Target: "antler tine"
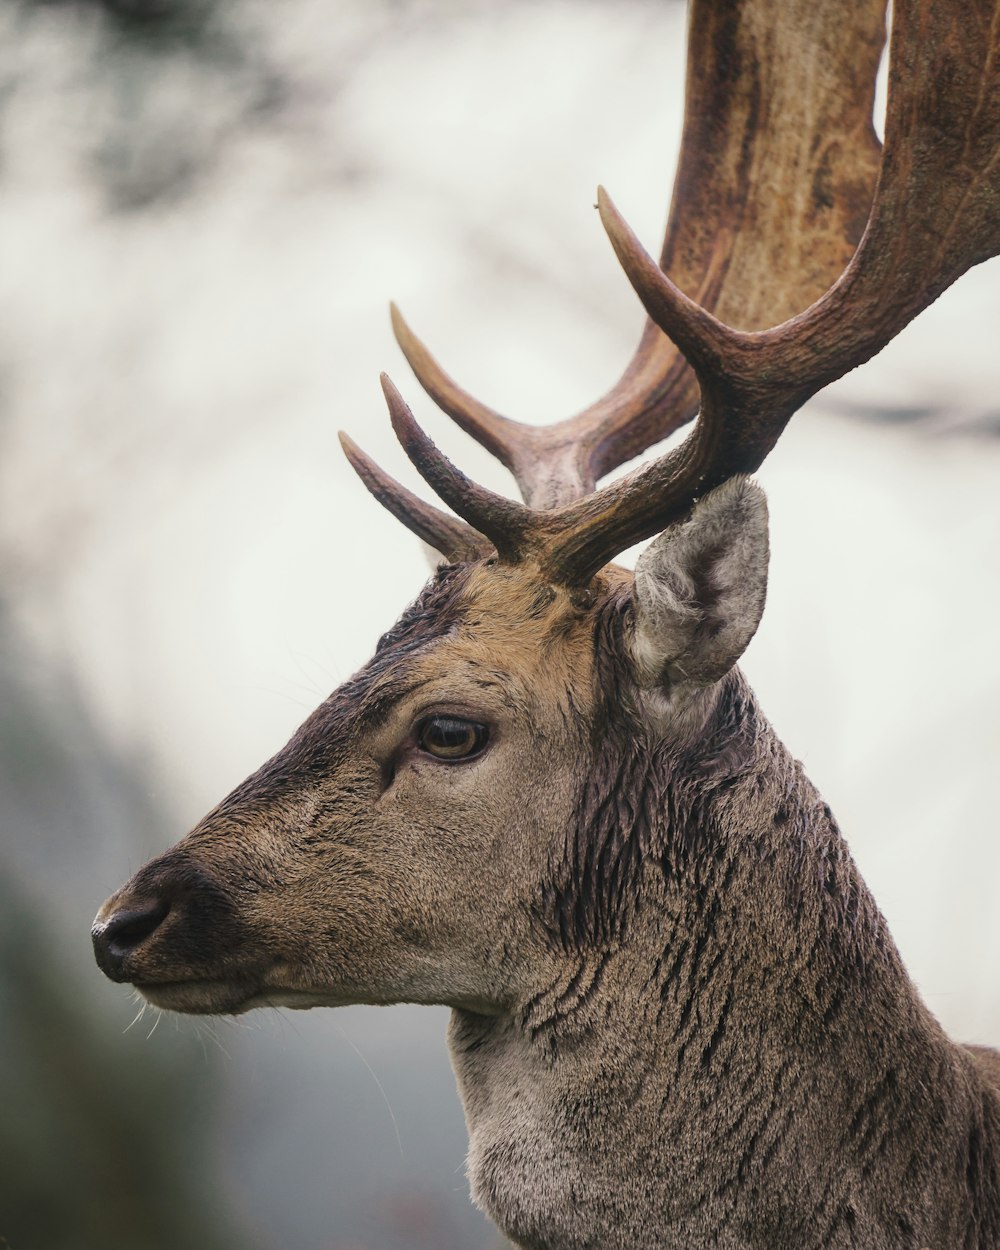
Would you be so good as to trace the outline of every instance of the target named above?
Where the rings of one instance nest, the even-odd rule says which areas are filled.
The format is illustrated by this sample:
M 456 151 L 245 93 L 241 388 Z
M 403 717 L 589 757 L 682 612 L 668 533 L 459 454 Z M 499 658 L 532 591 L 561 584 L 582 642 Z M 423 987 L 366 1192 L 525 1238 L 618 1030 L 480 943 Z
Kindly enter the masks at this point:
M 1000 252 L 1000 5 L 996 0 L 974 0 L 961 11 L 929 0 L 895 0 L 885 152 L 869 225 L 855 256 L 840 279 L 806 311 L 767 331 L 732 331 L 687 298 L 661 272 L 605 197 L 602 212 L 621 262 L 651 316 L 676 340 L 696 369 L 703 392 L 698 426 L 682 447 L 626 479 L 546 519 L 552 540 L 543 565 L 559 581 L 584 582 L 611 556 L 683 515 L 700 495 L 735 473 L 755 471 L 793 414 L 816 391 L 871 357 L 969 267 Z
M 509 469 L 513 470 L 517 457 L 516 448 L 518 441 L 531 434 L 531 428 L 510 420 L 479 401 L 461 387 L 444 371 L 419 338 L 413 333 L 396 304 L 390 303 L 390 314 L 394 335 L 404 355 L 421 385 L 439 407 L 463 429 Z
M 471 481 L 444 456 L 418 425 L 410 409 L 388 376 L 382 373 L 381 381 L 394 431 L 408 457 L 424 479 L 441 499 L 494 544 L 498 555 L 506 562 L 517 562 L 532 545 L 529 509 Z
M 622 268 L 639 294 L 651 318 L 680 350 L 697 375 L 703 390 L 705 383 L 724 373 L 729 356 L 738 349 L 743 336 L 726 325 L 689 297 L 662 271 L 645 251 L 603 187 L 598 187 L 597 204 L 601 218 Z
M 563 422 L 547 427 L 535 427 L 503 416 L 474 398 L 448 375 L 408 325 L 396 305 L 390 306 L 394 333 L 398 343 L 420 384 L 440 408 L 511 471 L 526 504 L 537 509 L 552 506 L 586 495 L 594 488 L 595 479 L 586 466 L 588 444 L 576 434 L 576 425 L 568 438 L 565 430 L 572 422 Z
M 453 563 L 477 560 L 492 553 L 492 544 L 463 521 L 452 517 L 420 499 L 379 467 L 349 436 L 342 432 L 339 436 L 341 445 L 349 462 L 367 489 L 381 504 L 410 530 Z

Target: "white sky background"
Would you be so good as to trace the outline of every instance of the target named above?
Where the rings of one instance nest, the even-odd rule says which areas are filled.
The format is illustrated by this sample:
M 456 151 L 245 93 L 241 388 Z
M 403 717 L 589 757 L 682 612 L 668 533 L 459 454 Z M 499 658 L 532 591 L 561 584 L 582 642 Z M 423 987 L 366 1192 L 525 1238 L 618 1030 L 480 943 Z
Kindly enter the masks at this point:
M 651 249 L 659 248 L 679 127 L 683 64 L 683 10 L 663 3 L 427 3 L 390 12 L 362 3 L 286 0 L 243 10 L 244 32 L 297 87 L 273 117 L 238 127 L 229 87 L 178 71 L 136 84 L 134 105 L 150 122 L 127 159 L 137 163 L 193 147 L 214 157 L 186 195 L 114 214 L 85 167 L 92 139 L 123 100 L 90 84 L 81 45 L 98 57 L 101 34 L 55 6 L 18 32 L 22 77 L 4 112 L 5 186 L 0 205 L 0 297 L 6 417 L 0 425 L 0 564 L 23 625 L 41 649 L 73 672 L 112 742 L 158 777 L 181 833 L 283 741 L 310 709 L 361 662 L 426 576 L 419 545 L 367 496 L 341 457 L 334 434 L 342 426 L 397 477 L 416 483 L 389 431 L 376 376 L 387 368 L 432 434 L 474 477 L 509 490 L 509 479 L 425 400 L 390 337 L 386 302 L 393 297 L 453 375 L 488 403 L 516 417 L 550 420 L 578 410 L 614 382 L 636 342 L 643 318 L 591 208 L 602 181 Z M 799 415 L 760 475 L 771 499 L 773 554 L 769 607 L 745 665 L 766 710 L 832 805 L 917 981 L 950 1032 L 964 1039 L 1000 1043 L 1000 856 L 995 793 L 1000 726 L 996 616 L 1000 598 L 1000 440 L 981 431 L 998 414 L 1000 278 L 995 264 L 971 273 L 877 360 Z M 855 403 L 940 412 L 914 428 L 829 415 Z M 137 832 L 136 860 L 153 851 Z

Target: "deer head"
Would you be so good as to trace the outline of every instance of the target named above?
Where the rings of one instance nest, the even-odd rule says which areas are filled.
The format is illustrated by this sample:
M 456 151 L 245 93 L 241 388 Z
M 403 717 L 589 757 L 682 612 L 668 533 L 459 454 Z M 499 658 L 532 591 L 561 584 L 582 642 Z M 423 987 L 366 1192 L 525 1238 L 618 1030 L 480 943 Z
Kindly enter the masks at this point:
M 99 911 L 93 933 L 99 966 L 160 1006 L 190 1013 L 407 1000 L 455 1007 L 452 1043 L 473 1139 L 473 1171 L 480 1198 L 526 1246 L 633 1245 L 644 1239 L 671 1246 L 739 1225 L 784 1245 L 839 1245 L 864 1226 L 868 1245 L 909 1245 L 962 1228 L 967 1207 L 910 1169 L 920 1194 L 900 1217 L 918 1240 L 889 1239 L 891 1197 L 909 1156 L 884 1169 L 863 1226 L 852 1193 L 859 1167 L 834 1166 L 856 1115 L 844 1068 L 877 1101 L 890 1034 L 925 1087 L 952 1088 L 961 1074 L 922 1009 L 826 809 L 768 729 L 735 666 L 760 621 L 766 591 L 767 519 L 763 493 L 750 480 L 794 412 L 819 389 L 869 358 L 967 268 L 1000 250 L 1000 14 L 993 1 L 897 0 L 894 8 L 886 137 L 881 156 L 870 119 L 886 15 L 879 0 L 844 5 L 812 0 L 694 1 L 691 14 L 687 111 L 677 182 L 660 265 L 648 256 L 602 191 L 598 209 L 616 252 L 650 317 L 635 357 L 610 395 L 580 415 L 543 431 L 503 418 L 460 390 L 394 311 L 396 337 L 421 383 L 438 404 L 513 471 L 525 502 L 503 498 L 466 479 L 425 436 L 392 383 L 383 379 L 392 423 L 406 454 L 457 518 L 423 503 L 343 439 L 350 460 L 374 495 L 447 560 L 362 669 L 314 712 L 284 749 L 232 793 L 176 847 L 146 866 Z M 821 1103 L 837 1126 L 823 1160 L 831 1191 L 823 1201 L 765 1134 L 785 1088 L 804 1122 Z M 732 1129 L 744 1155 L 695 1126 L 694 1105 L 740 1107 L 737 1088 L 758 1110 Z M 699 414 L 687 441 L 635 472 L 597 489 L 599 478 Z M 789 1178 L 775 1207 L 754 1170 L 783 1163 Z M 728 1157 L 737 1176 L 698 1205 L 703 1178 Z M 792 1040 L 816 1051 L 812 1084 L 784 1059 Z M 857 1042 L 865 996 L 887 1023 L 865 1048 Z M 610 563 L 620 551 L 657 534 L 632 574 Z M 915 1110 L 900 1130 L 925 1152 L 938 1149 Z M 627 1170 L 640 1139 L 642 1182 Z

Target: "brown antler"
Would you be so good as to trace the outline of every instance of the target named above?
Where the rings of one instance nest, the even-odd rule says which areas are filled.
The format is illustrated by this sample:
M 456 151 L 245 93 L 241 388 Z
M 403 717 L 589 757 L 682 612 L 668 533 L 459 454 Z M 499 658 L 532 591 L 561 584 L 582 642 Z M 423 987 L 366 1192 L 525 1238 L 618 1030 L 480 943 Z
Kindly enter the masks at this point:
M 805 312 L 772 329 L 752 333 L 729 328 L 685 296 L 656 266 L 605 196 L 601 213 L 619 258 L 651 317 L 673 338 L 695 369 L 703 396 L 696 429 L 680 448 L 623 481 L 546 517 L 543 568 L 567 582 L 585 581 L 611 556 L 684 514 L 698 497 L 735 474 L 756 471 L 795 411 L 815 392 L 872 357 L 968 268 L 1000 252 L 1000 2 L 992 0 L 947 5 L 938 0 L 895 0 L 885 148 L 870 222 L 857 252 L 840 280 Z
M 512 528 L 502 543 L 504 559 L 532 558 L 552 580 L 580 585 L 613 555 L 687 512 L 694 500 L 735 473 L 756 470 L 795 410 L 816 391 L 874 354 L 967 268 L 1000 250 L 1000 38 L 997 0 L 973 0 L 961 7 L 936 0 L 896 0 L 886 141 L 876 197 L 863 241 L 843 276 L 805 312 L 768 331 L 733 330 L 705 309 L 708 302 L 729 319 L 754 321 L 827 275 L 833 260 L 829 234 L 819 230 L 813 256 L 807 204 L 815 217 L 825 201 L 824 162 L 804 154 L 869 132 L 859 119 L 870 106 L 870 94 L 848 96 L 857 57 L 846 67 L 830 21 L 833 6 L 786 2 L 775 29 L 796 31 L 778 60 L 748 64 L 733 54 L 751 48 L 765 5 L 696 5 L 692 18 L 691 65 L 710 31 L 712 82 L 689 89 L 689 127 L 693 102 L 722 114 L 729 129 L 744 111 L 743 149 L 751 165 L 758 151 L 770 151 L 783 178 L 798 173 L 786 227 L 782 198 L 766 209 L 758 184 L 707 179 L 718 212 L 685 225 L 692 192 L 685 181 L 700 158 L 684 147 L 664 259 L 676 275 L 680 239 L 715 232 L 714 251 L 694 250 L 703 262 L 696 304 L 647 255 L 604 196 L 600 211 L 618 255 L 654 322 L 670 335 L 696 372 L 702 397 L 700 422 L 682 446 L 640 471 L 582 499 L 578 497 L 590 471 L 629 447 L 673 413 L 684 413 L 682 375 L 661 348 L 657 376 L 630 408 L 625 380 L 649 370 L 651 332 L 615 392 L 622 402 L 611 411 L 593 410 L 551 431 L 523 430 L 463 396 L 404 331 L 404 346 L 435 399 L 503 459 L 531 485 L 548 472 L 551 458 L 531 469 L 530 449 L 561 447 L 561 432 L 576 424 L 583 440 L 575 486 L 547 492 L 573 498 L 560 506 L 510 513 Z M 773 118 L 779 83 L 803 54 L 811 64 L 833 57 L 839 125 L 828 131 L 809 125 L 798 139 Z M 854 180 L 829 185 L 843 224 L 860 201 L 860 162 Z M 788 276 L 781 246 L 787 236 L 800 277 Z M 735 59 L 740 68 L 734 88 L 725 78 Z M 458 510 L 476 524 L 461 498 Z M 829 119 L 828 106 L 812 116 Z
M 885 0 L 867 0 L 858 6 L 862 54 L 842 40 L 843 6 L 826 0 L 731 0 L 726 4 L 699 2 L 691 7 L 685 123 L 672 207 L 660 264 L 678 284 L 727 321 L 750 329 L 771 325 L 806 307 L 836 279 L 858 244 L 868 212 L 877 169 L 878 147 L 871 124 L 875 76 L 884 37 Z M 634 358 L 613 390 L 577 417 L 542 428 L 511 421 L 474 399 L 444 372 L 394 308 L 393 324 L 397 339 L 417 377 L 436 403 L 513 472 L 526 503 L 538 508 L 554 507 L 590 493 L 601 477 L 689 421 L 697 412 L 697 385 L 684 359 L 653 323 L 648 323 Z M 741 66 L 738 80 L 732 81 L 733 64 Z
M 884 37 L 884 0 L 860 0 L 857 17 L 862 53 L 842 39 L 843 14 L 838 0 L 730 0 L 725 4 L 694 0 L 690 17 L 685 122 L 674 194 L 661 262 L 679 284 L 729 322 L 750 328 L 773 324 L 805 307 L 833 282 L 855 250 L 866 220 L 877 168 L 878 146 L 871 125 L 875 74 Z M 393 307 L 393 327 L 403 351 L 421 383 L 442 409 L 513 472 L 525 501 L 534 508 L 553 508 L 589 494 L 601 477 L 689 421 L 698 409 L 698 387 L 686 360 L 653 322 L 648 322 L 635 355 L 613 391 L 579 415 L 544 429 L 511 421 L 474 399 L 445 373 Z M 440 537 L 429 539 L 448 555 L 455 547 L 455 521 L 411 497 L 395 498 L 393 480 L 367 460 L 363 480 L 382 502 L 425 539 L 437 525 Z M 483 542 L 467 534 L 462 543 L 480 548 Z
M 420 499 L 385 472 L 360 449 L 349 436 L 341 432 L 339 436 L 342 448 L 349 462 L 367 488 L 380 503 L 415 534 L 455 563 L 475 560 L 490 555 L 492 547 L 488 539 L 467 524 L 442 512 Z

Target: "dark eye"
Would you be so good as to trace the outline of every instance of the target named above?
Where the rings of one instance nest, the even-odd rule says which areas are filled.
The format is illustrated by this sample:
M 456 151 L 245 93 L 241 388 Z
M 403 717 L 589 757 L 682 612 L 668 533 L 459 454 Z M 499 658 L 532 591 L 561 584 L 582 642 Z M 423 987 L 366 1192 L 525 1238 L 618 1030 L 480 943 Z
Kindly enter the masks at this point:
M 454 717 L 436 716 L 424 720 L 417 728 L 417 742 L 421 749 L 434 757 L 444 760 L 462 760 L 478 754 L 486 745 L 488 733 L 485 725 Z

